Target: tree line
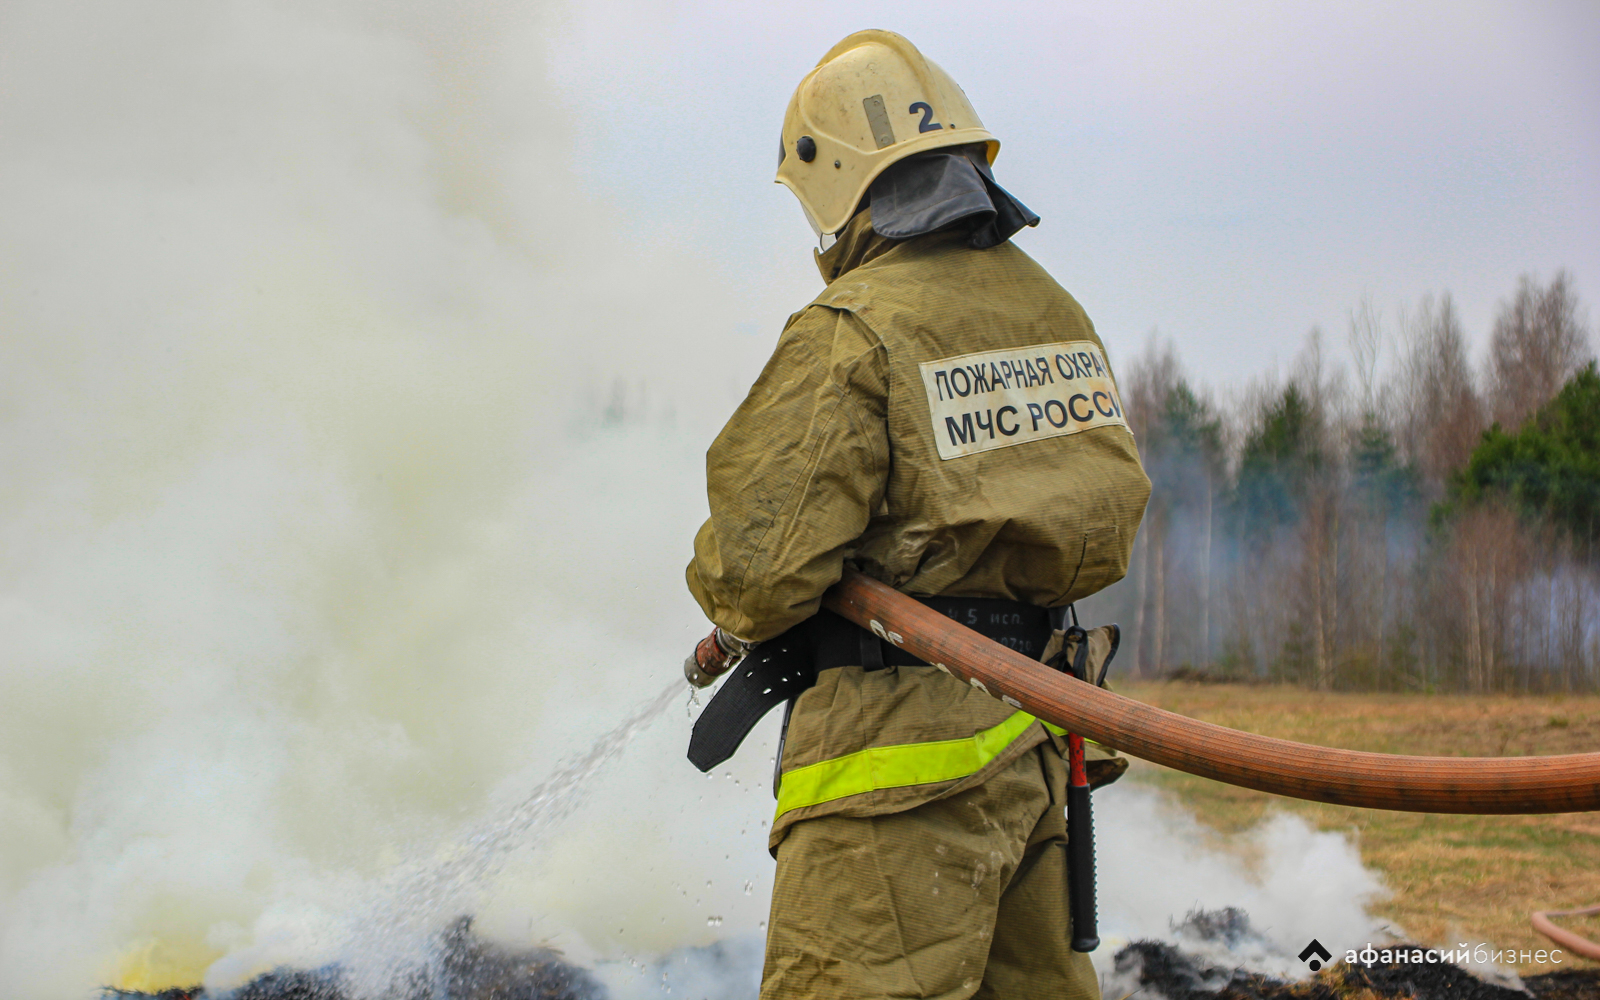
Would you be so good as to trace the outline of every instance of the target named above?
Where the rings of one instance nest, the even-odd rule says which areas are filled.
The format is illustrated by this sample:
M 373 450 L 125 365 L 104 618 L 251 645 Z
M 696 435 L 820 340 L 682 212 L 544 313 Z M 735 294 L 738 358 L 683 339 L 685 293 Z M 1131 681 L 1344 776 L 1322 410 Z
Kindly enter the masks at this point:
M 1124 405 L 1153 485 L 1127 579 L 1092 599 L 1094 614 L 1129 627 L 1123 654 L 1142 677 L 1179 674 L 1298 683 L 1324 690 L 1536 691 L 1600 689 L 1600 379 L 1590 352 L 1587 320 L 1565 271 L 1545 284 L 1526 276 L 1497 310 L 1484 359 L 1475 366 L 1451 296 L 1426 296 L 1390 322 L 1368 301 L 1351 311 L 1347 334 L 1352 366 L 1331 364 L 1322 332 L 1313 330 L 1289 374 L 1262 378 L 1223 403 L 1187 378 L 1174 345 L 1155 339 L 1119 373 Z

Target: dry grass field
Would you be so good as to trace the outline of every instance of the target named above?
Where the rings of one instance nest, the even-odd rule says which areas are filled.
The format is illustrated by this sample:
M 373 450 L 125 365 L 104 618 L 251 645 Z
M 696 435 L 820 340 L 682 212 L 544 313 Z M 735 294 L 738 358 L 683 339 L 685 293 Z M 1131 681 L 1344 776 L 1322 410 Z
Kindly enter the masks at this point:
M 1552 946 L 1528 926 L 1533 909 L 1569 909 L 1600 903 L 1600 813 L 1541 816 L 1468 816 L 1419 814 L 1348 808 L 1305 802 L 1225 785 L 1136 760 L 1129 778 L 1170 790 L 1226 845 L 1229 834 L 1251 827 L 1273 809 L 1300 814 L 1319 829 L 1352 831 L 1366 864 L 1380 873 L 1393 895 L 1373 908 L 1376 915 L 1393 922 L 1412 941 L 1441 946 L 1483 941 L 1497 947 L 1535 950 Z M 1320 693 L 1289 687 L 1173 682 L 1120 685 L 1119 692 L 1171 711 L 1242 730 L 1314 744 L 1391 753 L 1464 756 L 1549 754 L 1600 751 L 1600 696 L 1469 696 Z M 1600 939 L 1600 919 L 1568 920 L 1565 925 L 1591 939 Z M 1557 966 L 1522 965 L 1523 974 L 1550 971 Z M 1593 966 L 1569 955 L 1563 968 Z

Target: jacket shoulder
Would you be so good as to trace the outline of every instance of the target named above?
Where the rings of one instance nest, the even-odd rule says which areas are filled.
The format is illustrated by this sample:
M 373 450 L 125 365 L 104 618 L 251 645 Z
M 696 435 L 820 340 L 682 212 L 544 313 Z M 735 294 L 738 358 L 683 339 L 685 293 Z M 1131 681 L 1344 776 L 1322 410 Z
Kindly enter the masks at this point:
M 1040 264 L 1011 241 L 986 249 L 973 249 L 958 241 L 940 238 L 945 234 L 934 235 L 904 242 L 883 255 L 835 278 L 810 304 L 847 310 L 876 294 L 910 285 L 966 289 L 975 281 L 998 281 L 1007 285 L 1042 286 L 1060 295 L 1071 297 Z
M 970 248 L 956 239 L 939 239 L 944 233 L 901 244 L 886 254 L 848 272 L 831 282 L 809 306 L 849 312 L 869 323 L 890 313 L 900 316 L 934 313 L 948 316 L 978 308 L 1000 308 L 1014 319 L 1028 313 L 1053 316 L 1069 325 L 1093 329 L 1080 304 L 1037 261 L 1011 242 L 981 250 Z

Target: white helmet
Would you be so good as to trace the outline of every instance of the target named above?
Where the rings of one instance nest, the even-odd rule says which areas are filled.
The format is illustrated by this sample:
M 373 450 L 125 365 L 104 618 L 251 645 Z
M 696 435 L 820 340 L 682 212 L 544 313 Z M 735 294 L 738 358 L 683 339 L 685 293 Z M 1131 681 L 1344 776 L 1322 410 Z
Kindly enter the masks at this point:
M 794 192 L 817 235 L 838 233 L 848 222 L 874 179 L 891 165 L 910 156 L 942 147 L 986 143 L 988 163 L 994 162 L 1000 143 L 985 129 L 963 91 L 940 67 L 924 57 L 906 38 L 889 31 L 867 30 L 853 33 L 834 46 L 799 84 L 786 110 L 776 181 Z

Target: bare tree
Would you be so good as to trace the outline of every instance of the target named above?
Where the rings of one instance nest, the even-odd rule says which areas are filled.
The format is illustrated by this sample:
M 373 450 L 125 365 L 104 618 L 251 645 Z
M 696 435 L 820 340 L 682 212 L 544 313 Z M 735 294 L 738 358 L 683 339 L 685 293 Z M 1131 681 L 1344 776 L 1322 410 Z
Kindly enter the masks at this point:
M 1126 367 L 1119 377 L 1119 384 L 1130 426 L 1145 462 L 1149 461 L 1151 434 L 1167 397 L 1181 377 L 1181 367 L 1171 341 L 1163 341 L 1153 329 L 1148 336 L 1144 348 Z M 1160 498 L 1153 498 L 1155 511 L 1148 509 L 1137 538 L 1131 575 L 1136 581 L 1135 617 L 1133 655 L 1135 673 L 1142 676 L 1160 670 L 1161 640 L 1164 624 L 1159 613 L 1154 618 L 1154 642 L 1150 641 L 1147 613 L 1152 582 L 1159 592 L 1161 585 L 1161 550 L 1165 543 L 1164 537 L 1158 537 L 1152 543 L 1152 535 L 1163 534 L 1159 516 Z
M 1381 314 L 1369 297 L 1363 297 L 1360 306 L 1350 312 L 1348 341 L 1361 393 L 1361 409 L 1363 414 L 1376 413 L 1375 384 L 1376 367 L 1382 349 L 1383 337 Z
M 1171 340 L 1162 340 L 1153 329 L 1148 336 L 1144 348 L 1117 378 L 1131 429 L 1137 441 L 1145 441 L 1167 397 L 1182 377 L 1182 369 Z
M 1402 324 L 1408 341 L 1390 394 L 1396 404 L 1402 447 L 1420 469 L 1426 482 L 1438 492 L 1450 472 L 1466 462 L 1485 425 L 1482 403 L 1475 387 L 1459 319 L 1448 292 L 1436 299 L 1425 295 L 1415 313 L 1402 312 Z
M 1347 395 L 1343 370 L 1337 366 L 1330 368 L 1324 351 L 1322 330 L 1313 326 L 1295 363 L 1295 379 L 1311 406 L 1314 449 L 1324 458 L 1320 470 L 1306 482 L 1304 495 L 1299 498 L 1301 510 L 1300 544 L 1303 626 L 1309 633 L 1310 682 L 1319 690 L 1331 690 L 1335 683 L 1335 635 L 1338 629 L 1339 613 L 1336 586 L 1340 555 L 1340 512 L 1337 497 L 1339 471 L 1334 444 L 1337 418 Z
M 1514 633 L 1527 627 L 1526 617 L 1516 613 L 1515 596 L 1530 567 L 1536 544 L 1512 512 L 1501 505 L 1486 505 L 1466 512 L 1454 527 L 1446 548 L 1438 592 L 1454 610 L 1422 609 L 1423 618 L 1434 618 L 1449 631 L 1443 644 L 1453 648 L 1465 668 L 1464 688 L 1475 693 L 1515 689 L 1514 663 L 1509 662 Z
M 1330 365 L 1324 345 L 1324 335 L 1320 327 L 1314 326 L 1308 331 L 1301 350 L 1296 356 L 1293 367 L 1293 379 L 1301 388 L 1311 406 L 1319 433 L 1318 446 L 1325 449 L 1332 445 L 1337 422 L 1343 415 L 1347 395 L 1345 370 L 1336 363 Z
M 1512 300 L 1502 303 L 1493 328 L 1487 367 L 1487 379 L 1493 419 L 1512 431 L 1537 409 L 1554 397 L 1561 387 L 1588 358 L 1587 332 L 1579 315 L 1570 275 L 1560 270 L 1548 286 L 1542 287 L 1531 276 L 1524 275 Z

